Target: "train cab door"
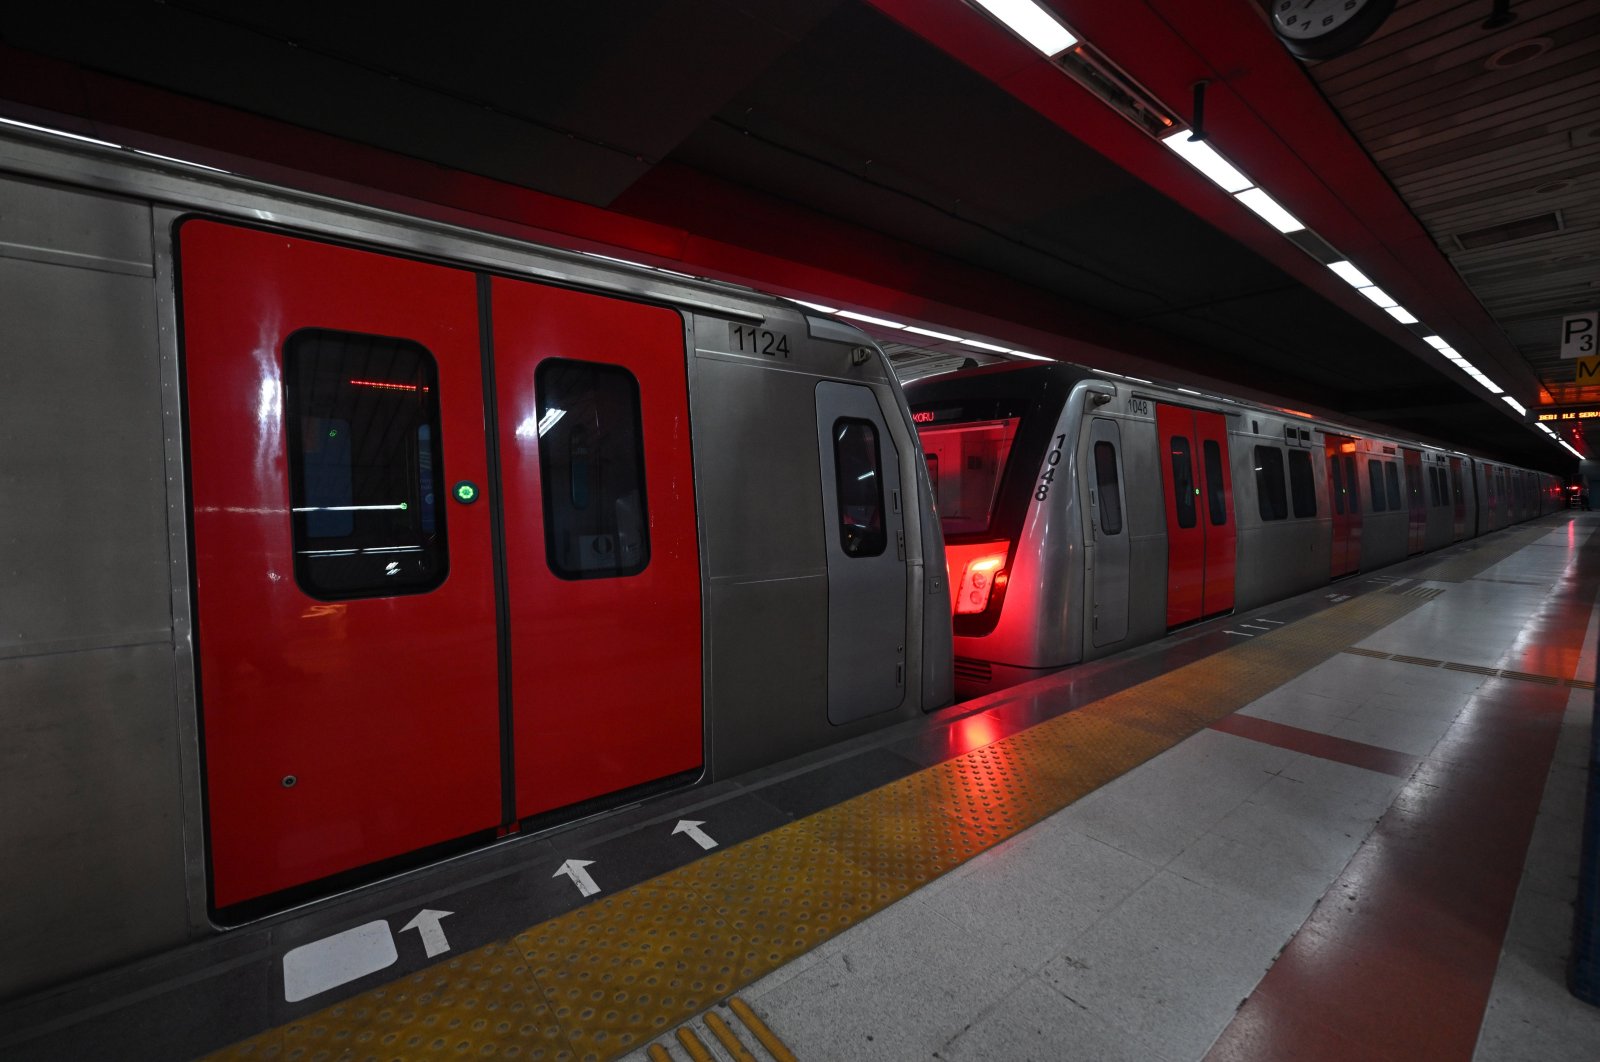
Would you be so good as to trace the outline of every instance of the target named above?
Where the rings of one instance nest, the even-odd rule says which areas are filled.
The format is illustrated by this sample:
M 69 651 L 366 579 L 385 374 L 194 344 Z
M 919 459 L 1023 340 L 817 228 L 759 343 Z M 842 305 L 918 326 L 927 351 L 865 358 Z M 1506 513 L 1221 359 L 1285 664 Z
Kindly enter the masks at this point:
M 488 505 L 472 504 L 488 475 L 476 279 L 465 271 L 204 220 L 189 220 L 178 234 L 201 713 L 212 903 L 222 909 L 496 826 L 502 821 L 501 748 L 491 521 Z
M 1226 435 L 1226 420 L 1221 414 L 1156 403 L 1168 536 L 1167 627 L 1174 627 L 1232 609 L 1234 602 L 1235 563 L 1235 534 Z
M 703 763 L 701 594 L 694 483 L 690 448 L 684 323 L 675 310 L 507 278 L 493 278 L 490 288 L 503 526 L 515 815 L 522 818 L 702 768 Z
M 1125 508 L 1122 484 L 1120 431 L 1116 421 L 1096 416 L 1090 420 L 1090 460 L 1093 476 L 1088 513 L 1091 526 L 1089 538 L 1093 545 L 1091 590 L 1092 598 L 1092 644 L 1097 647 L 1112 645 L 1126 638 L 1129 585 L 1130 545 L 1123 515 Z
M 866 386 L 823 381 L 816 386 L 818 449 L 828 586 L 828 719 L 838 725 L 894 709 L 904 701 L 906 689 L 906 599 L 908 584 L 904 524 L 905 501 L 900 480 L 900 457 L 874 393 Z
M 1461 458 L 1449 457 L 1448 482 L 1451 494 L 1452 506 L 1452 541 L 1461 541 L 1466 535 L 1467 514 L 1463 484 L 1463 467 Z
M 1425 546 L 1427 507 L 1427 497 L 1424 486 L 1424 476 L 1420 450 L 1402 449 L 1407 487 L 1408 507 L 1408 555 L 1421 553 Z
M 1331 507 L 1332 541 L 1330 555 L 1330 578 L 1338 578 L 1356 571 L 1359 566 L 1359 543 L 1361 528 L 1361 517 L 1359 503 L 1359 485 L 1355 476 L 1354 439 L 1329 434 L 1325 439 Z

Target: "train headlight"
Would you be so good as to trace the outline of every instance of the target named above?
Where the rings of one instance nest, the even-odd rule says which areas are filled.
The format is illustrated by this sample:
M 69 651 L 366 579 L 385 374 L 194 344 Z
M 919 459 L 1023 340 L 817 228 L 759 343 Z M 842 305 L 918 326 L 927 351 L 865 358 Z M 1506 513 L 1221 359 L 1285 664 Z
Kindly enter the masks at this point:
M 977 557 L 967 563 L 964 569 L 955 603 L 955 614 L 974 614 L 983 612 L 989 603 L 990 596 L 995 586 L 1004 584 L 1005 573 L 1000 570 L 1006 559 L 1005 552 Z

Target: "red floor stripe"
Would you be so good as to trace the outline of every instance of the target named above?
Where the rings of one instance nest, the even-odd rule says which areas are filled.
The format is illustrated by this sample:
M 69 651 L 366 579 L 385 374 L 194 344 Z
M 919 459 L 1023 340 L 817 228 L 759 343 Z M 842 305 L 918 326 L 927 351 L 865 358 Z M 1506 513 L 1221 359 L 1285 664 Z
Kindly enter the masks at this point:
M 1569 690 L 1493 679 L 1481 687 L 1281 955 L 1206 1057 L 1209 1062 L 1264 1062 L 1268 1060 L 1436 1060 L 1450 1062 L 1472 1058 Z M 1574 664 L 1588 624 L 1600 563 L 1580 552 L 1531 628 L 1539 639 L 1525 638 L 1515 657 Z
M 1210 728 L 1255 741 L 1403 778 L 1409 778 L 1420 762 L 1419 758 L 1386 748 L 1340 738 L 1251 716 L 1236 713 L 1211 724 Z

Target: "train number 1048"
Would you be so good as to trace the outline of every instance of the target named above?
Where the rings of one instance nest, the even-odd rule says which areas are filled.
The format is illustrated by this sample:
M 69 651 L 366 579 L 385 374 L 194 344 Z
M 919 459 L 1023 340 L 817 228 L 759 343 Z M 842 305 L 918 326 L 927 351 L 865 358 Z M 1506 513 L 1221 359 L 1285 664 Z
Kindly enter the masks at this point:
M 1036 500 L 1042 502 L 1047 499 L 1052 485 L 1056 477 L 1057 467 L 1062 457 L 1062 450 L 1065 440 L 1065 434 L 1056 436 L 1052 447 L 1046 456 L 1035 495 Z
M 791 355 L 787 334 L 741 325 L 732 325 L 730 329 L 730 345 L 734 352 L 740 353 L 765 355 L 771 357 L 788 359 Z

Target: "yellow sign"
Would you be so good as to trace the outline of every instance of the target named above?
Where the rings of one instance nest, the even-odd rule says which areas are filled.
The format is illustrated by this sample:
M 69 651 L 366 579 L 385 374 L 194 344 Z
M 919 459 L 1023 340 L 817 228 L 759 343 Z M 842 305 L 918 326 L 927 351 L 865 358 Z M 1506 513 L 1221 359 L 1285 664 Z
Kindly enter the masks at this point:
M 1589 419 L 1600 419 L 1600 410 L 1587 409 L 1585 410 L 1569 410 L 1560 412 L 1542 413 L 1538 415 L 1538 421 L 1543 422 L 1571 421 Z
M 1594 384 L 1600 384 L 1600 355 L 1576 359 L 1576 368 L 1575 381 L 1579 384 L 1589 383 Z

